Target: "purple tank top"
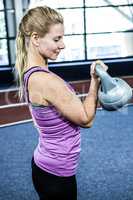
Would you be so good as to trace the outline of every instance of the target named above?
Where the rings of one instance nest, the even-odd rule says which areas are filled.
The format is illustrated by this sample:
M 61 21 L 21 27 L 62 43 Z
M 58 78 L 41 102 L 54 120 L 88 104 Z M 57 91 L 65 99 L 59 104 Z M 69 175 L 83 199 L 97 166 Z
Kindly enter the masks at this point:
M 28 81 L 31 74 L 38 71 L 43 71 L 46 73 L 53 73 L 48 70 L 49 69 L 45 69 L 42 67 L 33 67 L 24 73 L 24 90 L 26 99 L 28 103 L 29 107 L 33 120 L 34 124 L 37 129 L 39 133 L 39 137 L 38 144 L 34 152 L 34 160 L 37 166 L 46 171 L 55 175 L 60 176 L 71 176 L 75 174 L 76 172 L 77 167 L 79 159 L 80 151 L 80 127 L 71 122 L 65 118 L 58 112 L 54 106 L 33 105 L 29 100 L 28 85 Z M 66 83 L 71 90 L 73 90 L 73 88 L 67 83 Z

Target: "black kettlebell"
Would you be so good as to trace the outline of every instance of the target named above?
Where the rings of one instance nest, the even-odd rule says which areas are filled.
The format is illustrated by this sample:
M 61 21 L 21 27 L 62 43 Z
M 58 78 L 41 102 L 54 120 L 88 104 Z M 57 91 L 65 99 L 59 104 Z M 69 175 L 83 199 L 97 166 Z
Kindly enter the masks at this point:
M 100 77 L 101 81 L 101 84 L 98 93 L 98 98 L 100 103 L 103 108 L 110 111 L 117 110 L 122 107 L 130 101 L 132 97 L 132 88 L 123 80 L 117 77 L 113 78 L 102 68 L 100 64 L 97 64 L 96 67 L 96 74 Z

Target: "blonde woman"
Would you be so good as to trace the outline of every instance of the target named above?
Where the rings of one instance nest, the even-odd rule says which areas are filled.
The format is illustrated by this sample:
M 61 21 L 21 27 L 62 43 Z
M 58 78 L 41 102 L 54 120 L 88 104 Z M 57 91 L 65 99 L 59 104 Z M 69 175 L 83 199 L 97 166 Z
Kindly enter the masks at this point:
M 90 87 L 87 96 L 82 103 L 77 96 L 71 86 L 58 76 L 50 71 L 48 67 L 48 59 L 55 60 L 61 51 L 65 46 L 63 41 L 64 31 L 63 19 L 60 13 L 53 9 L 45 6 L 46 7 L 38 7 L 28 10 L 26 14 L 23 17 L 20 24 L 17 39 L 16 67 L 19 75 L 20 89 L 21 96 L 24 95 L 28 103 L 32 118 L 39 134 L 39 140 L 32 159 L 32 178 L 34 186 L 39 196 L 40 200 L 51 200 L 55 199 L 62 200 L 77 200 L 77 191 L 76 174 L 80 153 L 80 127 L 88 128 L 92 126 L 96 111 L 97 101 L 97 95 L 99 84 L 99 80 L 95 73 L 96 62 L 92 63 L 90 72 L 91 76 Z M 100 61 L 99 62 L 106 71 L 106 66 Z

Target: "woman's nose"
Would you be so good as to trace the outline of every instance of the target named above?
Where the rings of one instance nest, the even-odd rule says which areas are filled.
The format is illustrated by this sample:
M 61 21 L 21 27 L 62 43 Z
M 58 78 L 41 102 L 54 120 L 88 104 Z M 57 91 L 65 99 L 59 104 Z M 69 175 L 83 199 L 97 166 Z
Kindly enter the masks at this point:
M 60 49 L 64 49 L 65 47 L 64 41 L 60 41 L 59 47 Z

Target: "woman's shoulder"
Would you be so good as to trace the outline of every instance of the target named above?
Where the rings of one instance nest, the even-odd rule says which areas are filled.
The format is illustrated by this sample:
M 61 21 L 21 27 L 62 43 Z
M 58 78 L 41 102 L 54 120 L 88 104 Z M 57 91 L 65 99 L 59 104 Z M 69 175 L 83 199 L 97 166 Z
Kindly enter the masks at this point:
M 26 79 L 29 81 L 35 81 L 41 79 L 43 76 L 43 80 L 44 78 L 46 75 L 46 74 L 50 74 L 50 70 L 46 67 L 38 66 L 33 66 L 31 67 L 30 67 L 26 69 L 25 70 L 23 74 L 25 80 Z
M 25 72 L 27 73 L 29 72 L 30 74 L 28 82 L 28 84 L 30 87 L 31 88 L 42 88 L 43 86 L 43 89 L 47 87 L 48 89 L 48 87 L 53 88 L 51 87 L 55 88 L 59 86 L 59 85 L 66 84 L 66 81 L 62 78 L 48 69 L 48 68 L 37 67 L 35 70 L 35 68 L 31 68 Z
M 38 71 L 42 72 L 46 72 L 50 73 L 50 71 L 47 67 L 37 66 L 31 66 L 33 67 L 28 67 L 25 69 L 23 74 L 25 75 L 23 76 L 27 75 L 32 74 L 36 72 L 40 72 Z

